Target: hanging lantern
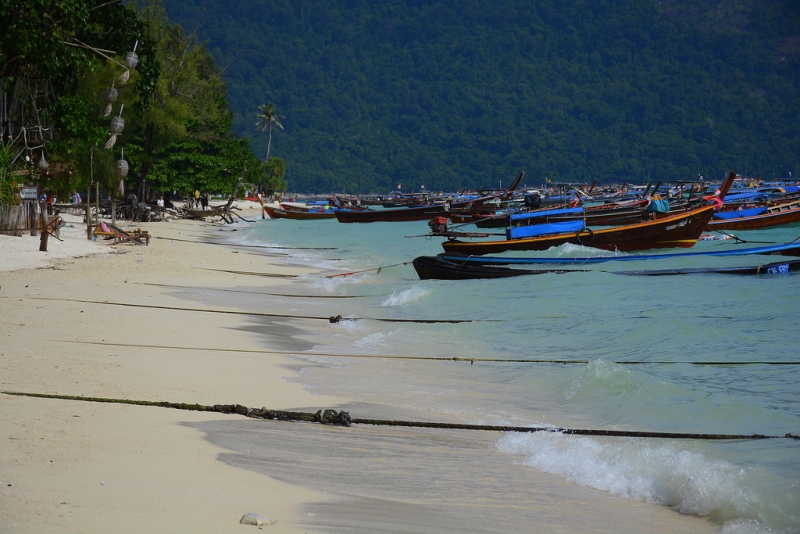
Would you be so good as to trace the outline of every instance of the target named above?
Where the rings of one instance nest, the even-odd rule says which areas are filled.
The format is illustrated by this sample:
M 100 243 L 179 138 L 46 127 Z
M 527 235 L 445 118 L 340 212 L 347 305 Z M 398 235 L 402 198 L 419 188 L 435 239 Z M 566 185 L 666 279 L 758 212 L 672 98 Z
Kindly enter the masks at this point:
M 45 159 L 45 155 L 43 150 L 42 150 L 39 161 L 37 162 L 37 166 L 42 172 L 46 172 L 49 168 L 50 166 L 49 162 Z
M 112 85 L 106 92 L 106 98 L 108 102 L 105 108 L 104 113 L 105 118 L 111 114 L 112 108 L 113 103 L 117 100 L 118 96 L 118 90 L 114 86 L 114 81 L 112 81 Z
M 111 119 L 110 130 L 110 137 L 106 143 L 104 148 L 108 149 L 112 148 L 116 142 L 116 139 L 119 134 L 121 134 L 124 129 L 125 124 L 124 120 L 121 116 L 124 105 L 121 105 L 119 115 Z
M 138 56 L 135 52 L 138 45 L 138 39 L 134 46 L 133 51 L 127 53 L 123 61 L 126 69 L 120 77 L 120 83 L 124 84 L 128 81 L 130 74 L 130 70 L 135 68 L 138 64 Z
M 138 64 L 138 55 L 133 51 L 127 53 L 125 57 L 124 61 L 125 67 L 131 70 L 135 69 Z
M 110 132 L 117 135 L 121 133 L 124 129 L 125 123 L 124 119 L 120 116 L 111 118 L 110 128 Z
M 116 173 L 120 178 L 127 176 L 129 169 L 129 165 L 127 161 L 123 159 L 119 159 L 116 163 Z

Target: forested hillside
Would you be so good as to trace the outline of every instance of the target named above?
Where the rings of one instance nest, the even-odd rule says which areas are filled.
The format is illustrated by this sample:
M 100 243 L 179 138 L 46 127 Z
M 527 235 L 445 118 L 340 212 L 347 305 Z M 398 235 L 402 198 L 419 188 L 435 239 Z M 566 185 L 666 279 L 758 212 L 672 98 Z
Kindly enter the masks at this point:
M 519 171 L 526 171 L 529 185 L 550 179 L 607 183 L 686 179 L 699 174 L 718 178 L 728 169 L 769 177 L 800 173 L 800 3 L 795 0 L 447 0 L 337 0 L 249 1 L 245 0 L 163 0 L 169 18 L 206 41 L 227 81 L 236 132 L 252 137 L 256 155 L 264 159 L 268 135 L 254 130 L 259 105 L 274 103 L 285 131 L 273 130 L 271 155 L 283 157 L 290 190 L 305 192 L 383 192 L 393 188 L 435 190 L 508 184 Z

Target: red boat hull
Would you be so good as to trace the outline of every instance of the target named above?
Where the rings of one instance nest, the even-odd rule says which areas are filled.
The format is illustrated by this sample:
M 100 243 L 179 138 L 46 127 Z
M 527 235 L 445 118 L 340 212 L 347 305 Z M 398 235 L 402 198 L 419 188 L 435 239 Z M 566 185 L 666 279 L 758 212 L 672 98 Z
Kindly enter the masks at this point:
M 498 241 L 471 241 L 449 240 L 442 244 L 445 251 L 473 255 L 492 254 L 507 251 L 543 250 L 569 243 L 608 250 L 629 251 L 657 248 L 689 248 L 693 246 L 707 226 L 713 214 L 715 206 L 710 205 L 671 215 L 654 220 L 623 226 L 599 228 L 594 230 L 588 229 L 573 233 Z
M 780 225 L 800 222 L 800 205 L 794 205 L 782 211 L 778 205 L 773 212 L 759 215 L 729 219 L 711 220 L 708 225 L 708 230 L 747 230 L 765 228 Z
M 390 222 L 428 220 L 444 213 L 446 208 L 442 205 L 426 205 L 417 207 L 405 208 L 396 208 L 376 210 L 367 210 L 353 211 L 346 209 L 342 209 L 336 210 L 335 215 L 339 222 L 344 223 Z

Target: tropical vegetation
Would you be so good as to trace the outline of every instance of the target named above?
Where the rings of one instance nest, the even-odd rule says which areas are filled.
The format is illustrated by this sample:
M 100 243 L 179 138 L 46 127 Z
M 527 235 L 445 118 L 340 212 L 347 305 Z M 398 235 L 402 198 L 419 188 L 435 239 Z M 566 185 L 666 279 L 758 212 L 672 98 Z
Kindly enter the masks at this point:
M 792 0 L 568 0 L 499 0 L 489 3 L 466 0 L 235 2 L 216 0 L 130 0 L 122 3 L 99 0 L 0 0 L 0 139 L 5 155 L 0 160 L 0 196 L 10 198 L 15 181 L 34 181 L 64 197 L 73 189 L 85 190 L 94 181 L 109 195 L 135 194 L 149 200 L 156 192 L 189 191 L 229 192 L 239 176 L 263 189 L 326 193 L 367 193 L 399 188 L 435 190 L 503 186 L 524 170 L 531 185 L 550 181 L 649 182 L 721 175 L 728 169 L 771 178 L 800 173 L 800 4 Z
M 507 183 L 523 169 L 532 183 L 552 180 L 611 183 L 690 179 L 698 174 L 721 178 L 729 168 L 745 174 L 782 177 L 800 172 L 800 4 L 795 0 L 496 0 L 431 0 L 246 2 L 222 0 L 164 0 L 169 20 L 194 29 L 224 70 L 236 134 L 251 137 L 255 152 L 263 156 L 268 146 L 286 162 L 286 177 L 291 190 L 310 192 L 384 192 L 390 188 L 454 189 Z M 257 108 L 270 101 L 285 117 L 273 140 L 253 129 Z
M 247 181 L 266 189 L 283 189 L 283 165 L 268 166 L 253 155 L 248 138 L 237 138 L 232 131 L 233 114 L 228 107 L 227 87 L 213 58 L 194 35 L 169 22 L 158 0 L 129 5 L 91 0 L 39 0 L 22 3 L 0 0 L 0 32 L 3 36 L 0 52 L 0 89 L 5 103 L 0 120 L 3 150 L 0 195 L 7 198 L 13 172 L 17 181 L 34 181 L 65 199 L 73 189 L 85 190 L 90 183 L 98 183 L 107 194 L 118 196 L 132 193 L 149 200 L 158 192 L 185 192 L 199 189 L 213 193 L 229 192 L 241 173 L 247 173 Z M 124 177 L 122 169 L 131 169 L 131 174 Z

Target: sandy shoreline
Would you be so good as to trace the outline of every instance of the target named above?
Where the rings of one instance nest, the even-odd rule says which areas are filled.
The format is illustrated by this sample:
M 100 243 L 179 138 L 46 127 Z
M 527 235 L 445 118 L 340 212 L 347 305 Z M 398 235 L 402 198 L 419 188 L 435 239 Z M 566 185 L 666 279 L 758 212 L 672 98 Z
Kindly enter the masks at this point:
M 236 286 L 240 277 L 217 270 L 230 269 L 269 271 L 268 259 L 200 243 L 198 237 L 220 229 L 194 221 L 136 224 L 154 235 L 149 246 L 88 241 L 79 218 L 66 216 L 60 242 L 50 237 L 47 253 L 38 252 L 39 238 L 0 236 L 0 335 L 4 341 L 0 350 L 0 389 L 5 391 L 204 404 L 233 403 L 282 409 L 335 404 L 337 400 L 314 397 L 284 379 L 292 362 L 287 356 L 232 353 L 214 349 L 263 350 L 259 335 L 238 329 L 248 320 L 243 316 L 97 304 L 110 301 L 137 305 L 202 308 L 173 298 L 167 284 L 198 288 Z M 1 395 L 2 438 L 0 448 L 0 530 L 8 532 L 241 532 L 240 517 L 253 512 L 275 520 L 275 532 L 308 531 L 296 526 L 299 503 L 326 499 L 323 495 L 217 462 L 218 449 L 204 440 L 202 434 L 181 424 L 223 419 L 232 416 L 147 407 Z M 239 212 L 252 220 L 260 216 L 260 209 Z M 158 346 L 188 347 L 195 350 L 162 349 Z
M 534 524 L 529 531 L 713 532 L 711 523 L 646 503 L 621 499 L 530 470 L 518 470 L 506 456 L 491 452 L 498 436 L 363 428 L 339 429 L 310 424 L 258 421 L 240 416 L 139 406 L 4 395 L 0 395 L 0 531 L 11 532 L 245 532 L 256 527 L 239 525 L 242 514 L 257 513 L 275 520 L 269 532 L 426 532 L 437 531 L 510 532 Z M 312 396 L 291 378 L 302 361 L 280 352 L 303 351 L 303 343 L 293 339 L 291 321 L 272 321 L 247 315 L 211 313 L 215 310 L 238 311 L 235 291 L 284 285 L 284 279 L 237 274 L 247 272 L 290 274 L 309 271 L 275 264 L 254 251 L 206 244 L 230 229 L 187 220 L 136 225 L 153 234 L 150 247 L 89 242 L 77 218 L 68 219 L 73 226 L 62 229 L 62 239 L 47 254 L 38 252 L 38 238 L 0 238 L 0 337 L 0 390 L 7 391 L 209 405 L 235 403 L 253 407 L 309 411 L 327 407 L 371 411 L 346 399 Z M 441 480 L 433 487 L 415 474 L 441 468 Z M 259 220 L 260 210 L 245 205 L 241 215 Z M 225 291 L 225 306 L 207 296 L 213 291 Z

